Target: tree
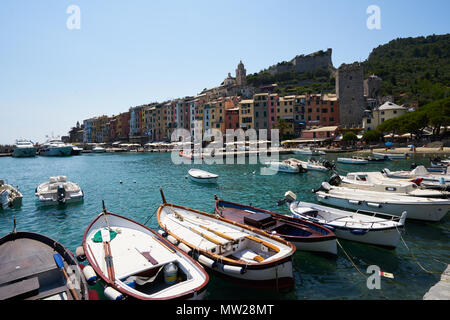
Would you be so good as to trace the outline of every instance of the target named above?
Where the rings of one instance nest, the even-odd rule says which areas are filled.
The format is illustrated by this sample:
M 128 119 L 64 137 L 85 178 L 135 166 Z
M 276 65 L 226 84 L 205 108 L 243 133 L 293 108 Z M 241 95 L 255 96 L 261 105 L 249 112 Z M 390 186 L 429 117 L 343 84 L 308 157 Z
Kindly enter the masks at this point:
M 366 132 L 365 132 L 363 136 L 363 140 L 367 142 L 377 142 L 380 140 L 381 134 L 376 130 L 370 130 Z
M 279 136 L 283 139 L 284 139 L 285 133 L 290 127 L 288 123 L 287 123 L 285 119 L 279 118 L 281 119 L 278 119 L 277 123 L 274 127 L 274 128 L 279 130 Z

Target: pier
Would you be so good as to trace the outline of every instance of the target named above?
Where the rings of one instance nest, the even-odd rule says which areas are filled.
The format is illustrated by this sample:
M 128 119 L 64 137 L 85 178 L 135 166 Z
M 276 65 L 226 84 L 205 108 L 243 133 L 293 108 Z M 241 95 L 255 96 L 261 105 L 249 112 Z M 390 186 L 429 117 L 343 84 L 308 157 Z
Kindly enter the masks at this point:
M 448 264 L 446 269 L 441 276 L 441 277 L 440 281 L 430 288 L 428 292 L 424 295 L 423 300 L 450 300 L 450 264 L 449 266 Z

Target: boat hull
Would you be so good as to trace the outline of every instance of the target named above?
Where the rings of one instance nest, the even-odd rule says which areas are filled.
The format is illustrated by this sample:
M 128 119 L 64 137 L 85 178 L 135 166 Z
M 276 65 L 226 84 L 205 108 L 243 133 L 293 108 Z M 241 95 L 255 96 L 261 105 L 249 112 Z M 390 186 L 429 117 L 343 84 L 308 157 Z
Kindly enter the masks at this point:
M 385 158 L 394 159 L 405 159 L 407 155 L 405 154 L 395 154 L 385 153 L 387 154 L 382 153 L 378 153 L 374 152 L 373 155 L 376 158 L 380 158 L 387 159 Z
M 217 183 L 218 177 L 204 178 L 200 178 L 189 175 L 190 180 L 191 180 L 198 183 L 207 184 L 215 184 Z
M 347 164 L 367 164 L 368 162 L 368 160 L 359 160 L 355 159 L 341 158 L 337 158 L 337 162 Z
M 407 219 L 430 221 L 440 221 L 447 213 L 450 208 L 450 204 L 440 204 L 400 203 L 387 203 L 382 200 L 378 201 L 372 201 L 374 200 L 367 201 L 356 199 L 355 200 L 337 197 L 324 192 L 318 191 L 316 195 L 319 202 L 329 205 L 348 209 L 372 212 L 383 213 L 396 216 L 401 216 L 404 211 L 407 211 Z
M 16 158 L 25 157 L 35 157 L 36 155 L 36 148 L 32 147 L 33 148 L 15 148 L 13 152 L 12 156 Z
M 72 147 L 71 147 L 67 146 L 69 147 L 56 147 L 44 148 L 39 151 L 39 155 L 44 156 L 70 156 L 72 152 Z

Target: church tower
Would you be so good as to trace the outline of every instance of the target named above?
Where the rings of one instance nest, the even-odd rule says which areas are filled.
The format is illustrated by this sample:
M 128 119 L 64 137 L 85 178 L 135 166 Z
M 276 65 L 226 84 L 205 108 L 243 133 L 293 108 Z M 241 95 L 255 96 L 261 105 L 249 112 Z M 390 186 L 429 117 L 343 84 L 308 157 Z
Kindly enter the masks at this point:
M 246 69 L 245 69 L 243 64 L 241 60 L 236 70 L 236 84 L 241 87 L 246 86 Z

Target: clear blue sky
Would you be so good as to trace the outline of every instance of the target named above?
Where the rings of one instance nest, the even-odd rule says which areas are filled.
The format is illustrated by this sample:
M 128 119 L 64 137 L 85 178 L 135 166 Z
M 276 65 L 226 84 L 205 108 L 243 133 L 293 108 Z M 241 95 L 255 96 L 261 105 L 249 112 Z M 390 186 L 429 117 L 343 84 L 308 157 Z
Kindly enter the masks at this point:
M 65 135 L 76 122 L 97 115 L 111 115 L 126 111 L 129 107 L 146 103 L 197 94 L 204 88 L 218 85 L 230 71 L 234 76 L 235 69 L 241 58 L 249 74 L 284 60 L 289 60 L 298 54 L 306 54 L 322 49 L 333 48 L 332 62 L 336 68 L 341 64 L 365 60 L 372 49 L 395 38 L 448 33 L 450 28 L 448 16 L 450 0 L 410 1 L 403 0 L 381 1 L 372 0 L 306 1 L 229 0 L 225 1 L 204 0 L 163 1 L 147 0 L 143 1 L 53 0 L 28 1 L 22 0 L 0 0 L 0 144 L 13 143 L 16 138 L 28 138 L 42 143 L 47 135 Z M 367 15 L 366 10 L 369 5 L 378 5 L 381 10 L 381 30 L 369 30 L 366 26 Z M 70 15 L 66 11 L 69 5 L 78 5 L 81 11 L 81 30 L 69 30 L 65 24 Z

